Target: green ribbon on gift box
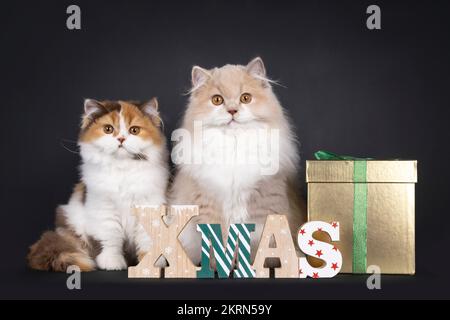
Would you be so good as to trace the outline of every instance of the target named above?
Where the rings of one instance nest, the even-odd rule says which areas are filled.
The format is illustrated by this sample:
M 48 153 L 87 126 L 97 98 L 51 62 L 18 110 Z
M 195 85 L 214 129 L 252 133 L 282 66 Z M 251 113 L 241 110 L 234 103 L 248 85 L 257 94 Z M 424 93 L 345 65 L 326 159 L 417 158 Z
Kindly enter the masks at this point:
M 367 176 L 367 161 L 372 158 L 358 158 L 350 156 L 345 156 L 339 155 L 326 151 L 318 151 L 314 153 L 316 160 L 348 160 L 354 162 L 353 178 L 354 186 L 353 226 L 353 273 L 366 273 L 367 267 Z

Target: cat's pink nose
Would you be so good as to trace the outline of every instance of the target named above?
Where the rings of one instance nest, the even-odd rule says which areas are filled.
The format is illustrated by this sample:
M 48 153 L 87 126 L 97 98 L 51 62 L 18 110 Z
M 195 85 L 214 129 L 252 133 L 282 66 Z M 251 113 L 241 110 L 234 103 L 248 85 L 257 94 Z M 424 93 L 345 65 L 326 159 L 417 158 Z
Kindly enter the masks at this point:
M 228 112 L 229 113 L 232 115 L 233 115 L 238 112 L 236 111 L 238 110 L 233 109 L 229 109 Z
M 121 145 L 125 140 L 125 138 L 123 137 L 118 137 L 117 139 L 120 143 Z

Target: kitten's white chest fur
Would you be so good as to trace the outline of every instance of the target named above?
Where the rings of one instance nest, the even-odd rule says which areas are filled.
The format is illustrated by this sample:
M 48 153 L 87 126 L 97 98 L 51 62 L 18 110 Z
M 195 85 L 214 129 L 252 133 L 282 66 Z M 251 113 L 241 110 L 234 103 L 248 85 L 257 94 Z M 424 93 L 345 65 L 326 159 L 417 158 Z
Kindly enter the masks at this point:
M 165 165 L 161 161 L 160 155 L 155 149 L 155 158 L 146 160 L 118 159 L 98 156 L 94 153 L 89 153 L 89 147 L 81 147 L 83 162 L 81 169 L 82 179 L 86 186 L 86 198 L 84 203 L 74 200 L 64 207 L 70 224 L 74 227 L 77 233 L 85 237 L 91 236 L 102 243 L 103 247 L 102 255 L 97 258 L 97 262 L 101 268 L 111 266 L 124 267 L 124 262 L 121 251 L 122 245 L 126 239 L 136 245 L 138 251 L 147 251 L 152 242 L 131 212 L 132 205 L 161 205 L 166 202 L 165 193 L 168 175 Z
M 129 160 L 122 163 L 99 164 L 99 165 L 88 163 L 83 164 L 82 169 L 83 179 L 87 186 L 89 191 L 101 197 L 108 198 L 118 206 L 131 205 L 135 204 L 139 205 L 152 204 L 153 201 L 159 203 L 164 201 L 164 189 L 161 187 L 165 185 L 166 174 L 154 168 L 153 165 L 145 162 L 140 163 L 136 160 Z
M 119 161 L 115 161 L 109 164 L 105 163 L 99 164 L 85 163 L 82 167 L 83 180 L 87 187 L 88 192 L 86 202 L 87 216 L 95 219 L 101 215 L 115 217 L 120 220 L 125 232 L 132 234 L 135 223 L 135 219 L 130 210 L 133 205 L 162 205 L 165 201 L 165 195 L 164 193 L 167 179 L 167 175 L 164 171 L 156 169 L 154 165 L 145 161 L 133 160 Z
M 261 142 L 255 139 L 248 142 L 248 132 L 236 130 L 207 130 L 203 131 L 202 144 L 194 144 L 193 153 L 202 155 L 202 163 L 190 165 L 185 169 L 189 170 L 189 174 L 194 177 L 201 186 L 216 199 L 221 199 L 222 209 L 224 216 L 228 222 L 243 222 L 248 218 L 247 203 L 250 192 L 257 182 L 264 178 L 263 171 L 263 163 L 260 159 L 261 155 L 257 145 Z

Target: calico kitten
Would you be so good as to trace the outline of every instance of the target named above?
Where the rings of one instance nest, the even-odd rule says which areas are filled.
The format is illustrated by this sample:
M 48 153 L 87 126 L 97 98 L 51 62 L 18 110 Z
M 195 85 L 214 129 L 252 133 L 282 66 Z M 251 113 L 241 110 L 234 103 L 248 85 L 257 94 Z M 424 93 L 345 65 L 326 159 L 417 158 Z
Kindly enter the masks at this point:
M 201 148 L 193 142 L 192 155 L 203 154 L 217 154 L 224 150 L 222 142 L 231 139 L 241 139 L 247 129 L 277 129 L 279 133 L 279 150 L 270 150 L 279 160 L 278 170 L 268 175 L 262 173 L 262 162 L 245 164 L 231 161 L 227 163 L 184 162 L 177 165 L 177 171 L 170 193 L 170 202 L 174 204 L 194 204 L 199 205 L 200 216 L 194 218 L 182 234 L 180 239 L 194 263 L 200 263 L 200 248 L 201 238 L 195 227 L 197 223 L 222 223 L 222 231 L 225 237 L 230 223 L 256 223 L 256 229 L 252 236 L 252 256 L 254 257 L 265 220 L 268 214 L 286 214 L 295 237 L 297 227 L 306 221 L 306 211 L 304 201 L 298 197 L 298 186 L 297 167 L 299 160 L 297 145 L 287 117 L 273 91 L 261 58 L 255 58 L 247 66 L 237 65 L 227 65 L 209 70 L 195 66 L 192 70 L 192 87 L 189 101 L 181 127 L 195 136 L 195 123 L 200 121 L 202 131 Z M 252 143 L 238 146 L 235 150 L 227 149 L 227 153 L 233 157 L 252 153 Z
M 158 112 L 158 101 L 154 98 L 146 103 L 115 101 L 97 101 L 90 99 L 85 101 L 80 135 L 78 143 L 82 160 L 81 169 L 81 181 L 75 188 L 68 204 L 60 206 L 57 211 L 55 231 L 46 231 L 37 242 L 30 247 L 28 261 L 31 268 L 42 270 L 65 271 L 69 265 L 78 265 L 82 271 L 90 271 L 97 268 L 107 270 L 119 270 L 127 267 L 126 254 L 141 255 L 148 251 L 151 241 L 130 211 L 131 205 L 161 205 L 166 203 L 166 190 L 168 178 L 167 153 L 164 137 L 160 129 L 161 121 Z

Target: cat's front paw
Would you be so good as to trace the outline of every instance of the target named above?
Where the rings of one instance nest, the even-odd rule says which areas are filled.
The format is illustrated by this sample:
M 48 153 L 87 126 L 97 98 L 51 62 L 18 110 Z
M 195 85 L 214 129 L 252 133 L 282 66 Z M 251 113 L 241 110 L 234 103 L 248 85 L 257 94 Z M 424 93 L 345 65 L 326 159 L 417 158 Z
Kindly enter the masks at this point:
M 122 254 L 111 253 L 107 252 L 102 252 L 97 256 L 96 261 L 97 264 L 99 269 L 106 270 L 123 270 L 127 268 L 127 264 Z

